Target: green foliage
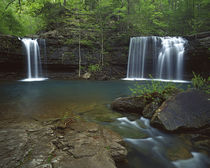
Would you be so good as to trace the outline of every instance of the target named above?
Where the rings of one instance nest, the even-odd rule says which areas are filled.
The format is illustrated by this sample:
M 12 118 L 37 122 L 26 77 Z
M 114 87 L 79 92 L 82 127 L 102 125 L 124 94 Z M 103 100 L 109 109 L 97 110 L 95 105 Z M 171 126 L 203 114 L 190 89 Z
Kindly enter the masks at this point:
M 105 146 L 105 149 L 110 150 L 111 149 L 110 146 Z
M 77 34 L 72 38 L 75 38 L 79 32 L 85 37 L 85 34 L 90 34 L 94 32 L 96 33 L 95 37 L 97 37 L 100 44 L 105 46 L 109 45 L 113 38 L 117 38 L 122 39 L 137 35 L 178 35 L 195 34 L 202 31 L 209 31 L 210 22 L 208 22 L 210 15 L 209 11 L 210 5 L 210 1 L 208 0 L 163 0 L 159 1 L 149 0 L 131 0 L 127 1 L 123 0 L 85 0 L 81 1 L 75 0 L 63 0 L 15 0 L 13 1 L 5 0 L 0 1 L 0 33 L 6 34 L 21 35 L 33 34 L 43 30 L 47 31 L 57 29 L 65 29 L 70 26 L 72 32 Z M 96 41 L 88 38 L 81 38 L 85 46 L 92 46 L 91 41 Z M 104 40 L 101 40 L 102 36 Z
M 178 87 L 176 84 L 172 83 L 166 83 L 158 81 L 151 79 L 151 81 L 146 81 L 146 83 L 139 83 L 137 82 L 135 83 L 133 88 L 129 88 L 132 93 L 132 96 L 143 96 L 147 99 L 152 99 L 158 96 L 164 98 L 162 99 L 166 99 L 170 96 L 178 92 L 182 91 L 181 86 Z
M 51 163 L 52 159 L 56 156 L 54 154 L 50 154 L 47 159 L 47 163 Z
M 199 74 L 197 75 L 193 72 L 192 84 L 194 88 L 199 89 L 201 89 L 205 87 L 206 83 L 206 79 L 205 79 L 201 76 Z
M 201 90 L 203 90 L 207 93 L 210 94 L 210 77 L 207 78 L 209 79 L 204 79 L 203 77 L 198 74 L 195 74 L 195 72 L 193 72 L 192 84 L 194 88 Z
M 101 71 L 101 66 L 99 64 L 95 64 L 93 65 L 89 65 L 88 67 L 88 71 L 93 73 Z

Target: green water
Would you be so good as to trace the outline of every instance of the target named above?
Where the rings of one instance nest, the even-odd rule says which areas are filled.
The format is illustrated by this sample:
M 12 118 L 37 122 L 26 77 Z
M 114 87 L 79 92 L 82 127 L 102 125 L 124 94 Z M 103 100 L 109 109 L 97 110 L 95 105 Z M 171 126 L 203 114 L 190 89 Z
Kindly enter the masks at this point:
M 130 94 L 128 86 L 132 85 L 132 82 L 120 81 L 109 81 L 105 82 L 97 81 L 61 81 L 47 80 L 49 81 L 37 82 L 0 82 L 0 105 L 1 117 L 5 118 L 10 117 L 25 117 L 35 117 L 44 118 L 61 117 L 70 113 L 76 113 L 80 115 L 89 120 L 100 121 L 109 121 L 116 118 L 121 116 L 121 114 L 111 111 L 109 107 L 111 101 L 120 96 L 126 96 Z

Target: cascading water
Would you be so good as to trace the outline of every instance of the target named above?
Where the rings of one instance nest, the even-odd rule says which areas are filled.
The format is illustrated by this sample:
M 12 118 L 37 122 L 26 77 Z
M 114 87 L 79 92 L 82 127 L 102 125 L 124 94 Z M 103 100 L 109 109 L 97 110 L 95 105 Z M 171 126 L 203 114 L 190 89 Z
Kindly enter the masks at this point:
M 145 79 L 150 73 L 155 79 L 162 80 L 174 80 L 179 81 L 183 80 L 183 65 L 184 67 L 183 60 L 186 40 L 180 37 L 161 37 L 152 36 L 148 37 L 134 37 L 130 39 L 130 44 L 128 61 L 127 74 L 127 79 Z
M 123 134 L 125 142 L 127 142 L 127 146 L 130 151 L 127 156 L 128 160 L 128 164 L 123 165 L 119 167 L 126 168 L 140 168 L 138 167 L 147 168 L 155 168 L 153 167 L 164 168 L 206 168 L 210 166 L 210 161 L 207 155 L 194 151 L 193 148 L 189 150 L 189 146 L 183 140 L 183 139 L 175 135 L 163 133 L 157 129 L 150 126 L 150 121 L 142 117 L 140 119 L 132 121 L 125 117 L 122 118 L 118 118 L 115 122 L 112 123 L 112 127 L 116 131 L 120 133 L 124 130 Z M 177 158 L 173 161 L 170 159 L 169 155 L 177 157 L 178 156 L 185 156 L 180 154 L 176 153 L 180 149 L 186 151 L 191 152 L 192 158 L 187 159 L 183 158 L 180 160 L 175 160 L 179 158 Z
M 27 78 L 21 81 L 41 81 L 46 79 L 47 78 L 43 78 L 42 69 L 40 53 L 40 50 L 39 45 L 37 39 L 23 38 L 21 40 L 24 46 L 26 52 L 27 58 Z

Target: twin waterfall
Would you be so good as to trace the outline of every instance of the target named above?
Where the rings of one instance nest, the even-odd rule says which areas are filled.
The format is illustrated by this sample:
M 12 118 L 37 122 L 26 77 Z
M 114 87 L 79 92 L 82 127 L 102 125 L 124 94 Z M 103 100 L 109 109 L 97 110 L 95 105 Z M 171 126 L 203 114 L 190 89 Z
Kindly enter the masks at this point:
M 178 81 L 183 80 L 183 58 L 185 49 L 184 47 L 186 40 L 180 37 L 160 37 L 152 36 L 150 37 L 134 37 L 130 39 L 130 44 L 128 61 L 127 74 L 127 79 L 137 79 L 135 80 L 148 78 L 149 74 L 151 74 L 153 78 L 160 80 L 176 80 Z
M 21 81 L 41 81 L 46 79 L 47 78 L 43 78 L 42 67 L 41 63 L 40 48 L 37 39 L 23 38 L 21 40 L 24 46 L 25 52 L 27 56 L 27 78 Z M 45 41 L 43 41 L 44 45 L 45 46 Z M 45 49 L 45 47 L 43 48 Z
M 127 78 L 125 79 L 132 80 L 143 80 L 149 77 L 149 73 L 154 78 L 158 80 L 164 80 L 169 81 L 167 80 L 183 81 L 183 60 L 186 40 L 180 37 L 161 37 L 151 36 L 149 37 L 134 37 L 130 39 L 130 44 L 128 61 L 127 74 Z M 39 81 L 47 79 L 43 77 L 41 61 L 40 50 L 39 44 L 37 39 L 23 38 L 21 40 L 24 46 L 25 52 L 27 56 L 27 78 L 21 81 Z M 46 54 L 45 40 L 39 40 L 39 42 L 43 47 L 44 49 L 42 53 Z

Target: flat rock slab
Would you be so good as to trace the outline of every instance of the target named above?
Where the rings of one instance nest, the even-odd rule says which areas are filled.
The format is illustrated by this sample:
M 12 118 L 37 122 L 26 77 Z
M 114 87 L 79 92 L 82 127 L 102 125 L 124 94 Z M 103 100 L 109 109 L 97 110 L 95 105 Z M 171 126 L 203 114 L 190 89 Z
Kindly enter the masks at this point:
M 127 154 L 127 151 L 123 145 L 123 140 L 119 135 L 94 123 L 82 122 L 75 122 L 68 125 L 68 127 L 58 124 L 60 120 L 55 120 L 48 122 L 33 121 L 21 122 L 16 122 L 0 121 L 0 168 L 30 168 L 77 168 L 116 168 L 115 162 L 119 162 L 124 160 Z
M 191 90 L 184 92 L 180 93 L 175 96 L 172 97 L 168 100 L 163 103 L 156 111 L 151 120 L 151 124 L 154 126 L 163 128 L 163 129 L 168 131 L 187 130 L 194 130 L 202 128 L 210 125 L 210 95 L 207 94 L 203 92 L 196 90 Z

